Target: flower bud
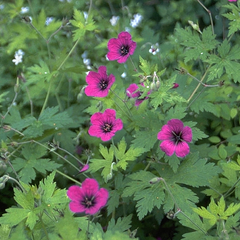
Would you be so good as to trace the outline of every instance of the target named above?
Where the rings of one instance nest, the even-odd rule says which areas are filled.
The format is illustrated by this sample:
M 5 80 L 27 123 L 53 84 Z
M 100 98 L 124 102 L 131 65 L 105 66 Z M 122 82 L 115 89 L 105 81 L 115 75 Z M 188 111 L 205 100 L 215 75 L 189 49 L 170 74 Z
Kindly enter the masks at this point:
M 154 184 L 160 181 L 162 179 L 158 177 L 156 177 L 152 179 L 148 182 L 151 184 Z
M 175 89 L 173 88 L 178 88 L 179 86 L 179 84 L 177 83 L 173 83 L 174 86 L 171 88 Z
M 4 173 L 6 171 L 7 167 L 6 163 L 4 161 L 0 161 L 0 175 Z

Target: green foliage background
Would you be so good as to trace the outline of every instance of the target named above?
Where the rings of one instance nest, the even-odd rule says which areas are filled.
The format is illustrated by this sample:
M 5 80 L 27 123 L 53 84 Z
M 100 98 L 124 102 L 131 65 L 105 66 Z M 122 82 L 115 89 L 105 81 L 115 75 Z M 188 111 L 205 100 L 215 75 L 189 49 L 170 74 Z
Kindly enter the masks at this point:
M 238 239 L 240 235 L 239 211 L 240 187 L 239 123 L 240 41 L 239 35 L 240 25 L 240 3 L 229 3 L 225 0 L 149 1 L 64 1 L 13 0 L 0 2 L 0 86 L 1 138 L 0 185 L 1 202 L 0 233 L 1 239 L 49 239 L 53 240 L 72 239 L 143 239 L 149 240 L 186 239 Z M 70 213 L 66 191 L 69 186 L 81 183 L 87 177 L 96 178 L 101 187 L 108 189 L 110 195 L 107 205 L 100 213 L 92 217 Z M 190 154 L 184 158 L 168 157 L 160 150 L 157 135 L 163 126 L 172 118 L 182 119 L 184 125 L 192 128 L 193 139 L 190 145 Z M 105 142 L 88 134 L 91 115 L 108 108 L 116 109 L 118 118 L 122 119 L 125 128 L 114 135 L 113 141 Z M 101 64 L 107 66 L 107 72 L 115 75 L 116 81 L 106 98 L 87 97 L 84 93 L 87 71 L 96 71 Z M 108 41 L 127 29 L 138 44 L 133 56 L 124 65 L 106 60 Z M 130 84 L 144 81 L 144 85 L 151 87 L 152 91 L 148 98 L 136 109 L 133 101 L 126 96 L 126 89 Z M 20 49 L 24 51 L 22 62 L 16 65 L 12 62 L 15 52 Z M 138 12 L 143 18 L 137 27 L 132 27 L 130 22 Z M 113 27 L 110 22 L 111 16 L 120 16 L 117 24 Z M 89 162 L 89 171 L 79 174 L 82 165 Z M 152 45 L 159 48 L 159 52 L 153 56 L 149 51 Z M 147 96 L 149 89 L 141 87 L 142 97 Z M 29 7 L 28 12 L 22 13 L 22 7 Z M 50 24 L 45 23 L 49 17 L 54 18 Z M 178 83 L 180 87 L 173 89 L 173 83 Z M 90 63 L 86 65 L 86 57 Z

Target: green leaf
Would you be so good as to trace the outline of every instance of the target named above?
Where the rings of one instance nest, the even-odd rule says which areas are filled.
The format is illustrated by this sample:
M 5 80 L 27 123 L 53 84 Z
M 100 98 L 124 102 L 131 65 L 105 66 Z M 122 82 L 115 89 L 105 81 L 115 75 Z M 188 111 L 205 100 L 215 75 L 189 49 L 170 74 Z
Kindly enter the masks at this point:
M 209 141 L 213 143 L 218 143 L 222 140 L 217 136 L 212 136 L 208 138 Z
M 69 124 L 73 123 L 72 119 L 71 119 L 66 111 L 58 113 L 58 107 L 54 107 L 50 108 L 46 108 L 40 116 L 38 120 L 39 121 L 43 124 L 44 128 L 44 129 L 61 128 Z
M 200 207 L 202 208 L 194 208 L 193 211 L 196 212 L 200 216 L 204 218 L 209 220 L 210 225 L 212 226 L 216 224 L 217 220 L 216 216 L 208 211 L 205 207 Z
M 132 161 L 136 160 L 138 156 L 139 156 L 146 150 L 143 148 L 136 147 L 130 146 L 130 147 L 126 152 L 126 149 L 127 145 L 124 138 L 119 142 L 118 147 L 119 148 L 115 148 L 115 155 L 118 161 L 117 162 L 116 166 L 121 168 L 124 170 L 126 170 L 127 164 L 128 164 L 127 161 Z
M 123 192 L 122 197 L 127 197 L 133 195 L 134 195 L 134 200 L 138 201 L 137 202 L 136 206 L 137 208 L 138 216 L 140 220 L 149 212 L 151 212 L 154 207 L 160 208 L 164 200 L 165 196 L 165 194 L 163 190 L 163 183 L 159 182 L 153 185 L 152 185 L 148 182 L 155 177 L 157 177 L 156 176 L 149 172 L 144 171 L 140 171 L 136 173 L 129 176 L 129 177 L 132 181 L 128 182 Z
M 114 149 L 112 144 L 111 147 L 109 149 L 100 144 L 99 146 L 99 150 L 101 154 L 103 157 L 103 159 L 91 159 L 90 162 L 90 168 L 89 166 L 90 172 L 95 172 L 102 168 L 104 168 L 103 169 L 101 173 L 106 183 L 108 180 L 109 173 L 110 175 L 112 171 L 111 169 L 114 155 Z
M 0 224 L 6 224 L 12 227 L 18 224 L 27 217 L 30 212 L 30 210 L 29 209 L 17 208 L 13 208 L 15 207 L 6 209 L 6 213 L 4 213 L 0 219 Z
M 193 231 L 195 232 L 184 233 L 183 236 L 183 240 L 187 240 L 200 239 L 205 239 L 204 237 L 206 236 L 203 232 L 199 231 Z
M 209 57 L 209 52 L 214 49 L 217 45 L 218 41 L 215 39 L 216 35 L 213 35 L 211 27 L 209 26 L 203 30 L 202 35 L 195 31 L 193 31 L 188 27 L 185 29 L 180 28 L 176 28 L 176 31 L 177 37 L 181 44 L 185 46 L 187 49 L 184 53 L 185 57 L 184 61 L 187 62 L 191 60 L 196 60 L 198 59 L 205 60 Z
M 56 207 L 56 205 L 69 202 L 69 200 L 66 194 L 66 190 L 64 189 L 56 189 L 56 184 L 57 183 L 53 182 L 55 176 L 55 172 L 52 172 L 49 176 L 41 181 L 40 182 L 39 186 L 42 191 L 43 191 L 42 200 L 47 206 L 52 208 L 52 209 Z
M 109 223 L 108 228 L 109 229 L 111 229 L 111 231 L 116 232 L 114 231 L 124 232 L 131 228 L 131 222 L 132 214 L 126 217 L 120 218 L 118 218 L 116 223 L 115 224 L 115 220 L 112 218 Z
M 209 68 L 209 72 L 208 81 L 218 78 L 216 79 L 219 79 L 226 71 L 226 73 L 228 77 L 233 79 L 235 83 L 236 82 L 240 82 L 240 75 L 239 71 L 236 70 L 240 68 L 240 63 L 236 62 L 237 59 L 240 59 L 240 51 L 239 46 L 235 45 L 234 47 L 230 48 L 230 43 L 226 40 L 224 40 L 222 44 L 218 47 L 218 50 L 219 56 L 215 55 L 210 55 L 208 59 L 206 61 L 212 66 Z
M 163 208 L 165 213 L 169 212 L 170 210 L 174 209 L 174 207 L 175 203 L 176 202 L 178 206 L 183 212 L 191 212 L 193 207 L 196 207 L 196 204 L 194 203 L 198 203 L 198 198 L 195 193 L 191 190 L 187 188 L 174 183 L 174 184 L 169 185 L 169 190 L 171 191 L 172 197 L 168 192 L 164 203 L 164 204 Z M 175 202 L 174 202 L 172 198 L 173 195 L 175 201 Z
M 229 9 L 233 11 L 231 13 L 227 13 L 223 14 L 222 15 L 230 20 L 229 27 L 228 37 L 229 37 L 233 34 L 239 30 L 240 30 L 240 23 L 239 14 L 240 10 L 239 6 L 237 6 L 232 4 L 228 5 L 222 6 Z
M 34 66 L 28 68 L 29 71 L 33 73 L 29 76 L 29 77 L 27 82 L 24 84 L 29 85 L 35 83 L 39 81 L 45 81 L 49 82 L 53 76 L 57 73 L 56 71 L 50 72 L 48 65 L 43 61 L 41 60 L 40 59 L 39 64 L 35 64 Z
M 30 144 L 23 148 L 22 153 L 22 154 L 24 158 L 17 158 L 13 160 L 13 166 L 15 170 L 16 171 L 17 171 L 22 182 L 26 183 L 30 182 L 36 178 L 36 171 L 40 172 L 44 174 L 48 171 L 51 171 L 61 166 L 60 164 L 54 162 L 49 159 L 41 158 L 44 154 L 45 156 L 46 150 L 42 147 L 34 144 Z
M 74 32 L 73 40 L 76 41 L 84 36 L 86 31 L 92 31 L 96 29 L 95 23 L 91 15 L 88 15 L 87 19 L 85 21 L 84 13 L 79 11 L 76 9 L 74 9 L 74 20 L 70 20 L 70 23 L 74 26 L 78 28 L 72 32 Z
M 146 60 L 145 60 L 140 56 L 139 55 L 140 66 L 139 66 L 143 72 L 144 76 L 154 75 L 153 74 L 153 73 L 158 71 L 157 64 L 156 65 L 152 65 Z

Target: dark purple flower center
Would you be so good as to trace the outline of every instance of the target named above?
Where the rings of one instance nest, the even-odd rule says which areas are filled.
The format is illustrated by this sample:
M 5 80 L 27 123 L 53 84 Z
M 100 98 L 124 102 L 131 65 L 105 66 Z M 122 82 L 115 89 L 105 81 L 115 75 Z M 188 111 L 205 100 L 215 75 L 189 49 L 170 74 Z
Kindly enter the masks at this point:
M 173 142 L 177 144 L 181 141 L 183 140 L 181 136 L 182 134 L 182 132 L 174 132 L 172 131 L 173 136 L 172 137 Z
M 120 52 L 121 56 L 124 56 L 128 54 L 129 52 L 129 46 L 126 46 L 122 45 L 120 49 Z
M 102 129 L 104 133 L 111 132 L 112 130 L 113 125 L 110 123 L 104 123 L 102 127 Z
M 101 79 L 98 85 L 101 90 L 105 90 L 108 86 L 108 79 Z
M 86 208 L 90 208 L 95 205 L 95 200 L 94 196 L 91 197 L 85 196 L 83 200 L 82 199 L 81 204 L 85 206 Z

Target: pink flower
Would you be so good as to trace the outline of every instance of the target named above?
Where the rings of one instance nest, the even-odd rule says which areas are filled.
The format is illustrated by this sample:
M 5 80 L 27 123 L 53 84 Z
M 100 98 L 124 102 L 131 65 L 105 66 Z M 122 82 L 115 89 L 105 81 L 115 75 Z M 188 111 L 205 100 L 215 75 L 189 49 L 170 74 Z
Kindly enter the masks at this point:
M 184 157 L 188 154 L 190 150 L 188 145 L 187 142 L 191 142 L 192 138 L 192 131 L 190 127 L 186 126 L 184 128 L 184 125 L 182 121 L 178 119 L 172 119 L 168 121 L 167 125 L 164 125 L 161 130 L 158 134 L 158 139 L 163 141 L 160 145 L 161 150 L 165 152 L 167 156 L 172 156 L 175 151 L 177 157 Z
M 67 192 L 67 195 L 71 200 L 69 207 L 72 212 L 78 213 L 85 212 L 85 214 L 88 214 L 93 215 L 99 211 L 100 209 L 106 205 L 108 198 L 108 190 L 103 188 L 99 188 L 98 182 L 94 179 L 88 178 L 83 182 L 81 187 L 74 185 L 69 188 Z
M 237 0 L 227 0 L 230 2 L 237 2 Z
M 90 71 L 86 77 L 86 81 L 88 84 L 88 85 L 85 89 L 85 93 L 87 96 L 102 97 L 106 97 L 108 94 L 109 90 L 114 82 L 115 82 L 115 77 L 112 73 L 108 76 L 106 72 L 106 66 L 101 66 L 98 68 L 98 72 Z
M 107 56 L 110 61 L 117 60 L 118 63 L 123 63 L 127 61 L 128 57 L 134 53 L 136 46 L 136 42 L 132 41 L 131 39 L 131 35 L 127 32 L 121 32 L 118 36 L 118 38 L 113 38 L 109 40 L 108 45 L 109 53 L 108 51 Z
M 89 129 L 88 132 L 91 136 L 95 136 L 101 138 L 102 141 L 107 141 L 111 139 L 115 134 L 115 133 L 123 128 L 123 124 L 121 119 L 116 119 L 116 111 L 112 109 L 106 109 L 104 113 L 102 113 L 98 112 L 91 116 L 91 120 L 90 118 L 92 125 Z
M 135 102 L 135 106 L 139 106 L 145 99 L 148 99 L 148 97 L 141 98 L 142 92 L 136 90 L 140 87 L 138 85 L 134 83 L 135 84 L 130 84 L 128 88 L 126 89 L 126 93 L 128 97 L 133 98 L 137 98 Z M 149 94 L 152 92 L 150 91 L 147 93 Z M 145 84 L 141 83 L 142 86 L 145 86 L 143 85 Z

